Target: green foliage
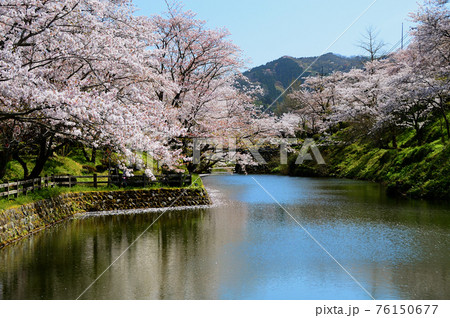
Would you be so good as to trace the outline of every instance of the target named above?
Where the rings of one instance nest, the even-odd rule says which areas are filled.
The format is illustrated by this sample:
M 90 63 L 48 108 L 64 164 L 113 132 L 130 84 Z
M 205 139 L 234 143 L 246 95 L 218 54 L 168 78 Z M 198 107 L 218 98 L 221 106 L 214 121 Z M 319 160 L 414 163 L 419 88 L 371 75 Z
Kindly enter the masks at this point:
M 191 188 L 204 188 L 204 186 L 203 182 L 201 178 L 198 174 L 193 174 L 192 177 L 192 183 Z
M 94 163 L 90 162 L 84 155 L 80 147 L 72 146 L 67 146 L 64 150 L 59 152 L 51 157 L 46 163 L 43 171 L 41 175 L 91 175 L 94 173 L 103 174 L 107 174 L 107 166 L 103 167 L 102 161 L 104 157 L 104 151 L 97 151 L 96 162 Z M 5 176 L 1 181 L 21 180 L 24 176 L 23 168 L 18 162 L 13 160 L 8 163 L 7 172 Z M 29 171 L 32 171 L 34 164 L 31 158 L 23 157 Z M 90 158 L 92 155 L 92 150 L 86 148 L 86 153 Z
M 321 150 L 327 164 L 324 168 L 311 163 L 296 167 L 294 155 L 289 159 L 291 163 L 288 170 L 288 174 L 300 176 L 332 176 L 381 182 L 387 186 L 387 193 L 415 198 L 437 199 L 450 200 L 450 143 L 442 140 L 439 123 L 433 123 L 425 128 L 425 133 L 428 143 L 418 147 L 413 131 L 407 129 L 397 137 L 399 149 L 381 149 L 368 142 L 358 142 L 345 146 L 339 146 L 322 147 Z M 342 132 L 337 135 L 342 138 Z
M 51 188 L 39 190 L 29 194 L 25 196 L 20 196 L 19 198 L 11 200 L 5 199 L 7 198 L 0 199 L 0 210 L 4 210 L 31 203 L 34 202 L 43 200 L 58 196 L 64 192 L 64 190 L 69 190 L 67 189 L 60 188 Z
M 265 65 L 254 68 L 244 73 L 251 81 L 260 85 L 265 90 L 265 95 L 261 97 L 261 102 L 266 105 L 270 105 L 279 97 L 280 93 L 290 86 L 299 75 L 303 74 L 300 81 L 309 76 L 320 74 L 328 75 L 336 71 L 348 72 L 353 68 L 362 68 L 365 59 L 361 57 L 355 57 L 349 58 L 329 53 L 318 58 L 316 57 L 303 58 L 283 57 L 277 60 L 270 62 Z M 281 113 L 283 107 L 282 103 L 278 103 Z
M 44 173 L 50 175 L 66 175 L 68 174 L 77 176 L 78 175 L 82 175 L 83 167 L 81 163 L 76 161 L 72 158 L 66 157 L 55 156 L 45 164 Z
M 104 160 L 105 154 L 101 151 L 97 151 L 96 162 L 92 163 L 84 155 L 81 148 L 77 147 L 67 147 L 64 151 L 54 155 L 46 164 L 42 175 L 72 175 L 76 176 L 91 175 L 94 173 L 102 174 L 98 167 L 104 165 Z M 121 189 L 119 187 L 112 185 L 109 187 L 106 185 L 95 188 L 87 186 L 78 186 L 71 188 L 55 188 L 39 190 L 24 196 L 12 200 L 0 199 L 0 210 L 6 209 L 57 196 L 63 193 L 72 192 L 112 191 Z M 23 170 L 21 165 L 15 161 L 11 161 L 8 165 L 7 174 L 3 181 L 10 181 L 23 179 Z M 203 183 L 201 179 L 198 175 L 193 175 L 193 183 L 190 188 L 203 188 Z M 148 186 L 146 189 L 165 188 L 170 188 L 168 186 L 156 183 Z M 31 171 L 33 164 L 29 159 L 25 158 L 28 167 Z M 92 151 L 88 149 L 86 150 L 88 158 L 92 156 Z M 136 188 L 128 187 L 127 190 L 141 189 L 143 188 Z M 146 154 L 144 154 L 144 161 L 147 162 Z M 92 180 L 85 179 L 86 182 L 91 182 Z M 142 174 L 142 171 L 135 174 L 138 175 Z M 106 169 L 103 174 L 107 173 Z M 150 158 L 149 162 L 153 162 Z M 156 169 L 156 161 L 154 165 Z
M 100 186 L 96 188 L 78 185 L 74 187 L 68 188 L 58 187 L 38 190 L 25 196 L 20 196 L 19 198 L 7 200 L 6 198 L 0 199 L 0 210 L 4 210 L 31 203 L 42 200 L 50 199 L 50 198 L 58 196 L 64 193 L 98 192 L 109 191 L 123 191 L 124 189 L 114 185 L 107 186 L 107 185 Z M 192 175 L 192 184 L 186 188 L 195 189 L 205 189 L 202 180 L 199 175 Z M 155 183 L 144 188 L 140 187 L 127 187 L 126 190 L 160 189 L 175 188 L 178 187 L 171 187 L 157 183 Z
M 10 161 L 7 165 L 7 169 L 6 174 L 4 178 L 0 180 L 0 182 L 11 180 L 17 180 L 22 179 L 23 175 L 23 170 L 21 165 L 16 161 Z

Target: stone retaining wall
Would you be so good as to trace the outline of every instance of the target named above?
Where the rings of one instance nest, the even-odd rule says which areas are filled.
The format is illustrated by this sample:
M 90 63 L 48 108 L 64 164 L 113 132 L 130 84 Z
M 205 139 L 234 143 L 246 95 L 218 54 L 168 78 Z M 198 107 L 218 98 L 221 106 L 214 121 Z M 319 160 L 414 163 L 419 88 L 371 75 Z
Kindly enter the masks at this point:
M 76 193 L 64 194 L 54 198 L 26 205 L 12 209 L 0 211 L 0 248 L 1 248 L 12 242 L 36 232 L 79 213 L 92 212 L 160 208 L 198 206 L 205 206 L 211 204 L 209 197 L 205 190 L 199 189 L 154 189 L 150 190 L 126 191 L 100 192 Z

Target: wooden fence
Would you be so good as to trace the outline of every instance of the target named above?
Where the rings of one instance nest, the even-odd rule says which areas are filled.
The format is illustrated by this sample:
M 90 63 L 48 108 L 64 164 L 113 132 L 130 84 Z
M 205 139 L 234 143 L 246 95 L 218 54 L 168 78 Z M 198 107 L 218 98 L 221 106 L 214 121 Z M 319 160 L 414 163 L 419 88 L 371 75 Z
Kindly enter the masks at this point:
M 212 169 L 211 172 L 212 175 L 233 175 L 235 171 L 235 167 L 217 167 Z
M 159 175 L 152 179 L 144 175 L 131 177 L 125 177 L 117 175 L 99 175 L 95 174 L 90 176 L 73 176 L 69 175 L 61 176 L 47 176 L 34 179 L 12 182 L 8 182 L 0 185 L 0 198 L 7 197 L 8 199 L 11 197 L 16 198 L 22 195 L 26 195 L 35 191 L 46 188 L 63 187 L 71 188 L 78 185 L 87 186 L 97 188 L 102 185 L 106 185 L 108 186 L 115 185 L 121 187 L 145 187 L 157 184 L 180 187 L 192 184 L 192 175 L 179 174 L 173 175 Z

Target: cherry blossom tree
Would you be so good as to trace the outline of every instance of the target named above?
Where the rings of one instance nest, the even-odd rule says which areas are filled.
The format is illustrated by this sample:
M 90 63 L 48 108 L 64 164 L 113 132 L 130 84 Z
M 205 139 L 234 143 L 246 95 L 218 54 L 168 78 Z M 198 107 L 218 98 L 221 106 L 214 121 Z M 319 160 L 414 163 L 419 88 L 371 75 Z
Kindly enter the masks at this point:
M 155 94 L 159 101 L 165 104 L 168 110 L 175 111 L 170 125 L 174 125 L 181 134 L 170 143 L 176 148 L 181 147 L 189 170 L 193 172 L 195 168 L 192 161 L 193 138 L 208 138 L 217 140 L 221 143 L 234 138 L 239 145 L 242 140 L 258 136 L 280 134 L 273 122 L 283 121 L 265 114 L 254 105 L 255 97 L 260 92 L 260 88 L 241 84 L 246 80 L 242 75 L 240 70 L 243 66 L 238 47 L 228 40 L 228 31 L 224 29 L 212 30 L 207 28 L 204 21 L 198 20 L 193 12 L 184 10 L 180 2 L 168 3 L 168 11 L 165 16 L 155 16 L 152 21 L 156 28 L 156 40 L 154 46 L 160 53 L 158 57 L 158 63 L 151 65 L 163 81 L 156 87 Z M 202 149 L 202 153 L 207 153 L 215 147 L 207 142 Z M 209 164 L 204 164 L 203 168 L 214 165 L 216 161 L 210 160 Z M 290 132 L 293 128 L 282 127 Z
M 426 75 L 418 71 L 410 61 L 413 50 L 409 49 L 398 53 L 390 60 L 384 63 L 388 72 L 385 75 L 385 81 L 383 89 L 384 99 L 379 102 L 378 108 L 379 112 L 378 121 L 378 127 L 382 124 L 388 123 L 392 127 L 401 127 L 412 128 L 415 130 L 418 143 L 422 145 L 423 139 L 423 130 L 425 125 L 430 119 L 430 114 L 432 110 L 430 99 L 431 95 L 430 87 L 428 84 L 429 79 Z
M 411 15 L 417 24 L 412 33 L 413 39 L 412 44 L 406 49 L 396 53 L 383 63 L 389 71 L 386 75 L 384 91 L 386 98 L 380 105 L 380 118 L 379 123 L 389 122 L 396 127 L 409 127 L 415 130 L 418 143 L 423 144 L 423 130 L 426 124 L 433 119 L 432 114 L 435 113 L 446 122 L 447 135 L 450 139 L 448 112 L 449 81 L 450 19 L 449 11 L 446 6 L 448 1 L 432 0 L 421 6 L 418 12 Z
M 300 117 L 302 129 L 310 135 L 315 135 L 329 128 L 327 124 L 327 120 L 338 98 L 336 89 L 336 85 L 341 79 L 343 73 L 336 72 L 329 76 L 316 76 L 307 78 L 301 86 L 300 90 L 295 90 L 287 97 L 297 104 L 296 110 L 293 112 Z
M 192 138 L 214 137 L 219 138 L 234 138 L 240 142 L 247 138 L 293 135 L 297 126 L 295 114 L 277 118 L 267 114 L 254 106 L 254 97 L 259 88 L 239 86 L 244 79 L 239 71 L 243 65 L 238 48 L 227 39 L 228 33 L 225 29 L 211 30 L 190 11 L 184 11 L 178 3 L 170 4 L 167 16 L 148 18 L 135 16 L 131 0 L 18 0 L 2 0 L 0 7 L 0 144 L 0 177 L 4 176 L 8 162 L 14 159 L 23 165 L 25 177 L 37 177 L 52 154 L 67 145 L 80 144 L 94 148 L 107 147 L 123 155 L 122 168 L 127 171 L 125 161 L 135 165 L 139 160 L 137 152 L 146 151 L 155 159 L 175 168 L 184 162 L 189 165 L 192 159 Z M 23 155 L 34 157 L 34 168 L 29 172 Z
M 107 145 L 125 153 L 130 144 L 167 155 L 168 147 L 161 134 L 170 136 L 172 132 L 166 125 L 163 105 L 146 92 L 152 90 L 157 76 L 150 66 L 154 58 L 148 47 L 152 46 L 154 27 L 149 19 L 133 16 L 133 8 L 130 1 L 69 0 L 61 1 L 4 0 L 1 5 L 0 25 L 2 37 L 0 42 L 0 124 L 3 130 L 15 132 L 2 135 L 2 143 L 0 177 L 4 172 L 6 163 L 13 157 L 19 157 L 22 151 L 29 153 L 37 145 L 36 164 L 29 177 L 39 176 L 44 164 L 54 151 L 66 144 L 76 141 L 95 147 Z
M 410 63 L 415 69 L 415 71 L 427 77 L 426 84 L 428 85 L 429 97 L 435 112 L 444 120 L 447 132 L 447 136 L 450 141 L 450 122 L 448 118 L 448 112 L 450 111 L 449 102 L 450 76 L 450 12 L 448 6 L 448 0 L 427 0 L 419 9 L 417 13 L 411 14 L 412 19 L 417 24 L 412 33 L 414 40 L 409 49 L 411 51 L 414 58 L 410 59 Z

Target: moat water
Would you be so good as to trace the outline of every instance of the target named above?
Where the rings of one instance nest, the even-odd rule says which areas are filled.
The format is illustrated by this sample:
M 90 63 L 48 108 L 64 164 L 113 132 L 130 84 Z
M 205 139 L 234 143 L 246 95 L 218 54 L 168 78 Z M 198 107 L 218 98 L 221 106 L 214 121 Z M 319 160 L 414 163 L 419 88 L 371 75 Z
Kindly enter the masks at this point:
M 301 299 L 450 299 L 450 205 L 388 198 L 379 184 L 347 180 L 294 178 L 275 176 L 212 176 L 203 179 L 216 205 L 210 208 L 134 214 L 116 214 L 77 217 L 0 250 L 0 299 Z

